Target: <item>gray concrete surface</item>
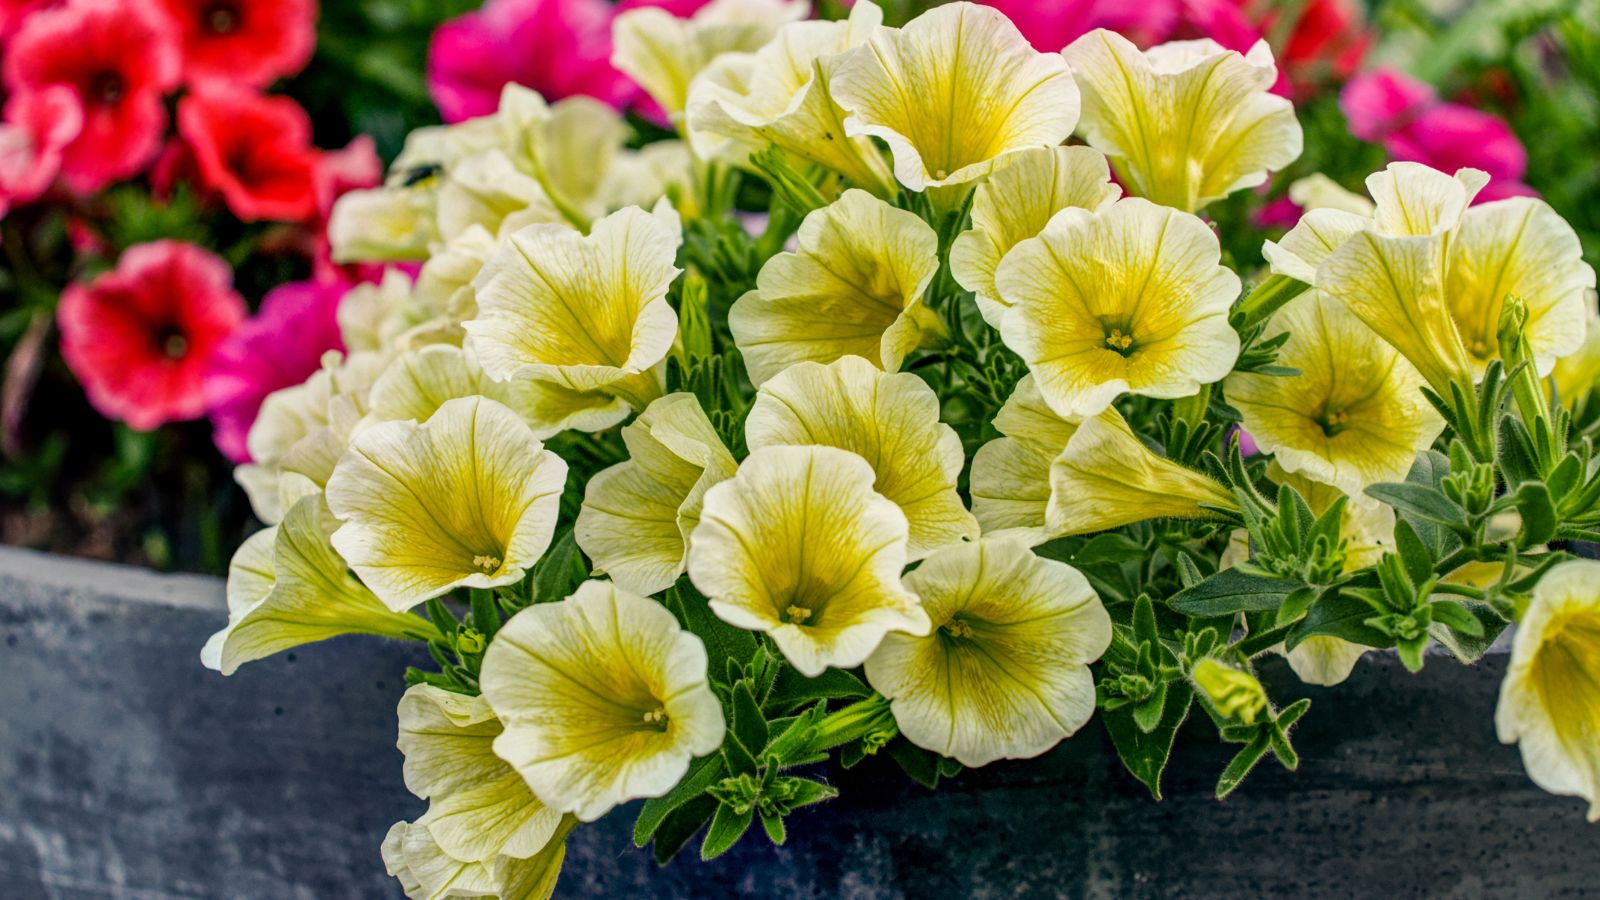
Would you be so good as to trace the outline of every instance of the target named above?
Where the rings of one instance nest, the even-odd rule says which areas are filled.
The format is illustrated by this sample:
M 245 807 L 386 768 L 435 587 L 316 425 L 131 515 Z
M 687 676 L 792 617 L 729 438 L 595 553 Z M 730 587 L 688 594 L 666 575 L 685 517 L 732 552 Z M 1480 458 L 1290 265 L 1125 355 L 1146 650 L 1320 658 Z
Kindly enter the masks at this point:
M 1211 800 L 1211 787 L 1228 754 L 1197 728 L 1184 734 L 1185 752 L 1168 771 L 1167 801 L 1155 804 L 1119 766 L 1096 725 L 1043 758 L 965 774 L 936 793 L 922 791 L 877 761 L 833 775 L 844 797 L 794 818 L 787 848 L 752 839 L 713 865 L 685 856 L 662 871 L 628 844 L 631 817 L 620 813 L 575 835 L 558 896 L 782 897 L 1582 897 L 1600 893 L 1600 828 L 1583 823 L 1581 802 L 1547 796 L 1526 780 L 1516 752 L 1494 741 L 1492 713 L 1502 658 L 1471 669 L 1436 658 L 1414 679 L 1389 660 L 1366 661 L 1340 690 L 1296 689 L 1315 701 L 1297 735 L 1304 762 L 1297 776 L 1265 768 L 1225 803 Z M 418 656 L 413 647 L 360 639 L 340 639 L 246 666 L 229 680 L 199 667 L 197 648 L 225 619 L 219 582 L 0 550 L 0 898 L 350 898 L 399 896 L 383 872 L 377 845 L 390 822 L 420 811 L 401 783 L 393 715 L 403 667 Z

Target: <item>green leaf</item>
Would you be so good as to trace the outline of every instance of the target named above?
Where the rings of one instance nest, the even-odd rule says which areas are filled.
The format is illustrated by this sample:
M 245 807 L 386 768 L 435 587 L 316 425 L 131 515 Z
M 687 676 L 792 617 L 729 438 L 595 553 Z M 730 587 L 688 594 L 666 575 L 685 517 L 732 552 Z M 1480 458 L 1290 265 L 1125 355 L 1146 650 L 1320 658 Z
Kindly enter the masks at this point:
M 1096 536 L 1085 543 L 1072 557 L 1071 563 L 1078 567 L 1124 562 L 1147 559 L 1151 552 L 1141 543 L 1121 533 L 1111 532 Z
M 1215 795 L 1218 800 L 1224 799 L 1240 786 L 1244 780 L 1271 747 L 1271 733 L 1269 728 L 1260 728 L 1249 742 L 1232 759 L 1220 777 L 1216 787 Z
M 1413 585 L 1422 585 L 1431 578 L 1437 558 L 1424 542 L 1410 522 L 1400 518 L 1395 524 L 1395 541 L 1398 554 L 1406 572 Z
M 576 543 L 573 529 L 567 528 L 557 539 L 535 567 L 533 573 L 532 602 L 554 602 L 570 596 L 589 575 L 588 568 Z
M 1321 594 L 1317 588 L 1307 585 L 1292 591 L 1284 600 L 1277 612 L 1275 619 L 1275 626 L 1286 625 L 1302 617 L 1305 613 L 1315 602 Z
M 1148 733 L 1154 730 L 1160 723 L 1164 713 L 1168 690 L 1168 682 L 1162 681 L 1156 684 L 1149 697 L 1133 707 L 1133 714 L 1134 722 L 1142 732 Z
M 786 713 L 800 706 L 809 704 L 819 700 L 855 700 L 865 698 L 871 694 L 871 689 L 851 672 L 841 669 L 829 668 L 816 678 L 807 678 L 791 667 L 783 666 L 764 705 L 769 712 Z
M 1394 642 L 1388 635 L 1365 622 L 1380 613 L 1371 604 L 1345 591 L 1327 594 L 1311 607 L 1304 618 L 1291 629 L 1284 642 L 1286 649 L 1292 650 L 1308 637 L 1319 635 L 1333 636 L 1371 647 L 1389 647 Z
M 701 860 L 706 861 L 714 859 L 730 850 L 751 826 L 754 814 L 754 808 L 747 808 L 740 812 L 726 804 L 719 804 L 701 846 Z
M 701 638 L 706 647 L 708 658 L 708 672 L 715 678 L 727 670 L 727 661 L 731 659 L 743 664 L 752 657 L 757 647 L 757 641 L 754 634 L 725 623 L 710 611 L 707 599 L 702 595 L 683 577 L 664 594 L 664 602 L 679 619 L 685 628 Z
M 637 847 L 643 847 L 653 838 L 670 814 L 696 798 L 702 796 L 708 788 L 720 781 L 726 773 L 726 768 L 722 755 L 716 753 L 696 759 L 691 765 L 684 778 L 667 794 L 645 801 L 634 826 L 633 839 Z
M 1177 732 L 1188 716 L 1192 704 L 1193 690 L 1186 682 L 1174 682 L 1168 690 L 1162 716 L 1155 728 L 1144 732 L 1137 723 L 1132 710 L 1126 707 L 1102 713 L 1102 719 L 1121 760 L 1130 773 L 1148 788 L 1155 799 L 1162 799 L 1160 783 Z
M 1170 608 L 1190 616 L 1207 617 L 1231 615 L 1239 612 L 1277 610 L 1290 593 L 1303 586 L 1298 582 L 1256 575 L 1237 569 L 1227 569 L 1179 592 L 1168 601 Z
M 811 779 L 787 776 L 779 780 L 780 792 L 790 795 L 786 805 L 791 810 L 838 797 L 838 790 L 828 785 Z
M 786 840 L 786 828 L 782 817 L 778 815 L 770 815 L 764 812 L 760 816 L 762 827 L 772 844 L 782 846 Z
M 712 817 L 721 806 L 716 799 L 706 794 L 701 794 L 680 806 L 667 815 L 655 831 L 652 852 L 657 864 L 666 865 Z
M 1397 646 L 1397 653 L 1402 663 L 1408 671 L 1414 674 L 1421 671 L 1424 666 L 1424 660 L 1425 650 L 1429 639 L 1425 636 L 1417 639 L 1400 641 Z
M 903 736 L 898 735 L 884 747 L 890 757 L 914 780 L 930 790 L 936 788 L 940 776 L 939 757 L 931 752 L 915 746 Z
M 733 719 L 732 730 L 738 741 L 753 755 L 760 755 L 768 745 L 768 726 L 765 718 L 756 702 L 748 681 L 742 680 L 733 687 Z
M 1449 528 L 1453 530 L 1467 528 L 1463 510 L 1437 489 L 1409 483 L 1386 483 L 1373 485 L 1365 489 L 1368 495 L 1395 508 L 1402 515 Z
M 1468 600 L 1463 602 L 1449 601 L 1455 611 L 1442 611 L 1440 601 L 1432 605 L 1433 620 L 1429 628 L 1429 634 L 1442 645 L 1462 664 L 1471 664 L 1481 659 L 1509 624 L 1487 603 Z M 1480 628 L 1476 635 L 1457 628 L 1454 624 L 1461 624 L 1458 615 L 1470 617 Z
M 1530 481 L 1520 485 L 1515 494 L 1515 505 L 1522 518 L 1522 527 L 1518 539 L 1518 545 L 1524 549 L 1544 544 L 1554 538 L 1560 523 L 1558 514 L 1549 489 L 1542 482 Z

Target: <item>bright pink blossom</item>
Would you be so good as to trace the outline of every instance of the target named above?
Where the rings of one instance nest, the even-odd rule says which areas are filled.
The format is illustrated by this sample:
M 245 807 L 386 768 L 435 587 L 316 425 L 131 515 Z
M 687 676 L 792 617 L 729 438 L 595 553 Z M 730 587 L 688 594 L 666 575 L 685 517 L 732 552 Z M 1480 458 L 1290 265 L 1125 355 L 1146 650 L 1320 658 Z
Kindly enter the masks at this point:
M 60 0 L 0 0 L 0 43 L 9 40 L 21 26 L 24 20 L 32 13 L 59 4 Z
M 308 114 L 294 101 L 286 97 L 270 97 L 238 90 L 213 89 L 190 94 L 180 102 L 178 112 L 179 131 L 193 156 L 203 187 L 221 193 L 231 211 L 242 220 L 306 221 L 317 213 L 317 153 L 311 144 L 311 126 Z
M 1382 145 L 1393 160 L 1419 162 L 1448 173 L 1464 166 L 1480 169 L 1491 175 L 1491 181 L 1475 200 L 1481 202 L 1536 193 L 1522 181 L 1527 165 L 1526 149 L 1505 121 L 1489 113 L 1461 104 L 1441 101 L 1431 86 L 1394 69 L 1380 69 L 1353 78 L 1341 93 L 1340 104 L 1353 134 L 1363 140 Z
M 11 205 L 35 200 L 50 187 L 60 170 L 63 149 L 77 137 L 83 126 L 83 110 L 76 94 L 63 85 L 16 95 L 6 104 L 4 122 L 0 127 L 0 217 Z
M 229 460 L 240 463 L 250 460 L 246 438 L 264 399 L 273 391 L 301 383 L 318 369 L 324 352 L 343 348 L 335 313 L 349 283 L 306 281 L 281 285 L 267 294 L 258 312 L 232 332 L 214 351 L 202 385 L 208 413 L 213 424 L 215 444 Z
M 168 22 L 144 3 L 127 0 L 79 0 L 59 8 L 47 9 L 30 15 L 6 48 L 4 70 L 6 86 L 15 96 L 63 85 L 76 93 L 84 111 L 80 136 L 63 149 L 61 175 L 68 187 L 81 194 L 93 193 L 107 184 L 139 173 L 157 153 L 167 123 L 163 95 L 178 84 L 181 58 Z
M 246 304 L 231 287 L 232 273 L 224 260 L 201 248 L 172 240 L 132 246 L 121 255 L 116 268 L 85 284 L 72 284 L 63 293 L 57 314 L 63 357 L 86 391 L 89 400 L 100 413 L 139 430 L 150 430 L 166 422 L 198 418 L 206 409 L 201 383 L 213 350 L 246 317 Z
M 192 85 L 221 83 L 260 88 L 279 78 L 297 73 L 308 63 L 315 47 L 316 0 L 156 0 L 172 22 L 182 46 L 185 79 Z

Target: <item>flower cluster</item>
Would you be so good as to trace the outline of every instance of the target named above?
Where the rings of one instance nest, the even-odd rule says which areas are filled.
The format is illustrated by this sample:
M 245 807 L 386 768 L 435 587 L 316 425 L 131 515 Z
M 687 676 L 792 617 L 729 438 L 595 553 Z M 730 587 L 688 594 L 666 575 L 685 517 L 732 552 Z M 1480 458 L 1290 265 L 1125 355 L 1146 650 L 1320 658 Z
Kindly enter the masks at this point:
M 634 837 L 665 860 L 704 827 L 702 856 L 722 854 L 754 825 L 781 844 L 792 812 L 834 794 L 812 766 L 836 753 L 844 766 L 883 750 L 921 781 L 1047 751 L 1100 714 L 1125 764 L 1155 792 L 1179 725 L 1197 708 L 1240 750 L 1217 786 L 1226 795 L 1269 753 L 1292 769 L 1291 729 L 1310 701 L 1279 706 L 1255 673 L 1263 658 L 1283 654 L 1307 682 L 1339 682 L 1369 648 L 1392 648 L 1415 670 L 1432 643 L 1471 663 L 1511 620 L 1521 620 L 1498 721 L 1541 785 L 1600 804 L 1600 588 L 1566 543 L 1600 537 L 1600 475 L 1596 471 L 1594 275 L 1571 228 L 1542 201 L 1522 196 L 1471 206 L 1489 176 L 1398 162 L 1368 178 L 1369 198 L 1325 191 L 1292 231 L 1266 246 L 1267 271 L 1237 271 L 1205 213 L 1297 159 L 1304 136 L 1266 43 L 1233 50 L 1209 39 L 1139 46 L 1103 28 L 1042 52 L 993 7 L 953 2 L 892 28 L 869 0 L 838 21 L 808 20 L 803 3 L 712 3 L 685 19 L 648 7 L 616 17 L 610 58 L 665 111 L 679 139 L 636 147 L 614 109 L 588 96 L 554 102 L 513 83 L 487 114 L 414 133 L 383 185 L 342 197 L 329 226 L 338 261 L 418 261 L 416 282 L 395 274 L 338 308 L 341 345 L 309 380 L 268 396 L 237 475 L 267 528 L 241 546 L 228 579 L 229 621 L 202 653 L 222 673 L 293 645 L 354 632 L 426 642 L 435 666 L 411 670 L 399 713 L 406 784 L 429 808 L 391 830 L 382 855 L 411 897 L 549 895 L 572 829 L 645 797 Z M 1247 460 L 1229 436 L 1237 424 L 1263 451 Z

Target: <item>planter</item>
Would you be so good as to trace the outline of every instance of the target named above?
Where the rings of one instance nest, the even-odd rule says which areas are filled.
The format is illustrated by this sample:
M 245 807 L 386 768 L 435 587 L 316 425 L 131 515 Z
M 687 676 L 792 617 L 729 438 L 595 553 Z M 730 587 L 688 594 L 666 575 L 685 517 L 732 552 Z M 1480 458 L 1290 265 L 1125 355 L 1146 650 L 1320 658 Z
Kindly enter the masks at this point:
M 1314 698 L 1314 707 L 1296 733 L 1303 766 L 1291 775 L 1266 764 L 1226 803 L 1210 794 L 1230 750 L 1190 738 L 1167 773 L 1166 800 L 1156 804 L 1120 766 L 1097 724 L 1042 758 L 966 773 L 934 794 L 915 787 L 881 760 L 833 776 L 844 797 L 796 817 L 784 849 L 750 839 L 716 864 L 699 864 L 690 852 L 663 871 L 630 846 L 628 810 L 575 833 L 558 896 L 1239 896 L 1460 895 L 1579 896 L 1600 882 L 1595 830 L 1583 823 L 1580 801 L 1547 796 L 1526 779 L 1516 750 L 1497 743 L 1491 720 L 1504 657 L 1493 655 L 1472 669 L 1437 658 L 1416 678 L 1382 655 L 1361 663 L 1351 681 L 1337 689 L 1294 688 L 1285 667 L 1270 667 L 1277 686 Z M 377 847 L 389 824 L 423 807 L 403 789 L 394 729 L 401 670 L 423 654 L 415 647 L 362 639 L 339 639 L 250 664 L 228 680 L 199 667 L 197 649 L 225 618 L 221 583 L 0 549 L 0 884 L 6 897 L 397 897 L 399 887 L 384 874 Z

